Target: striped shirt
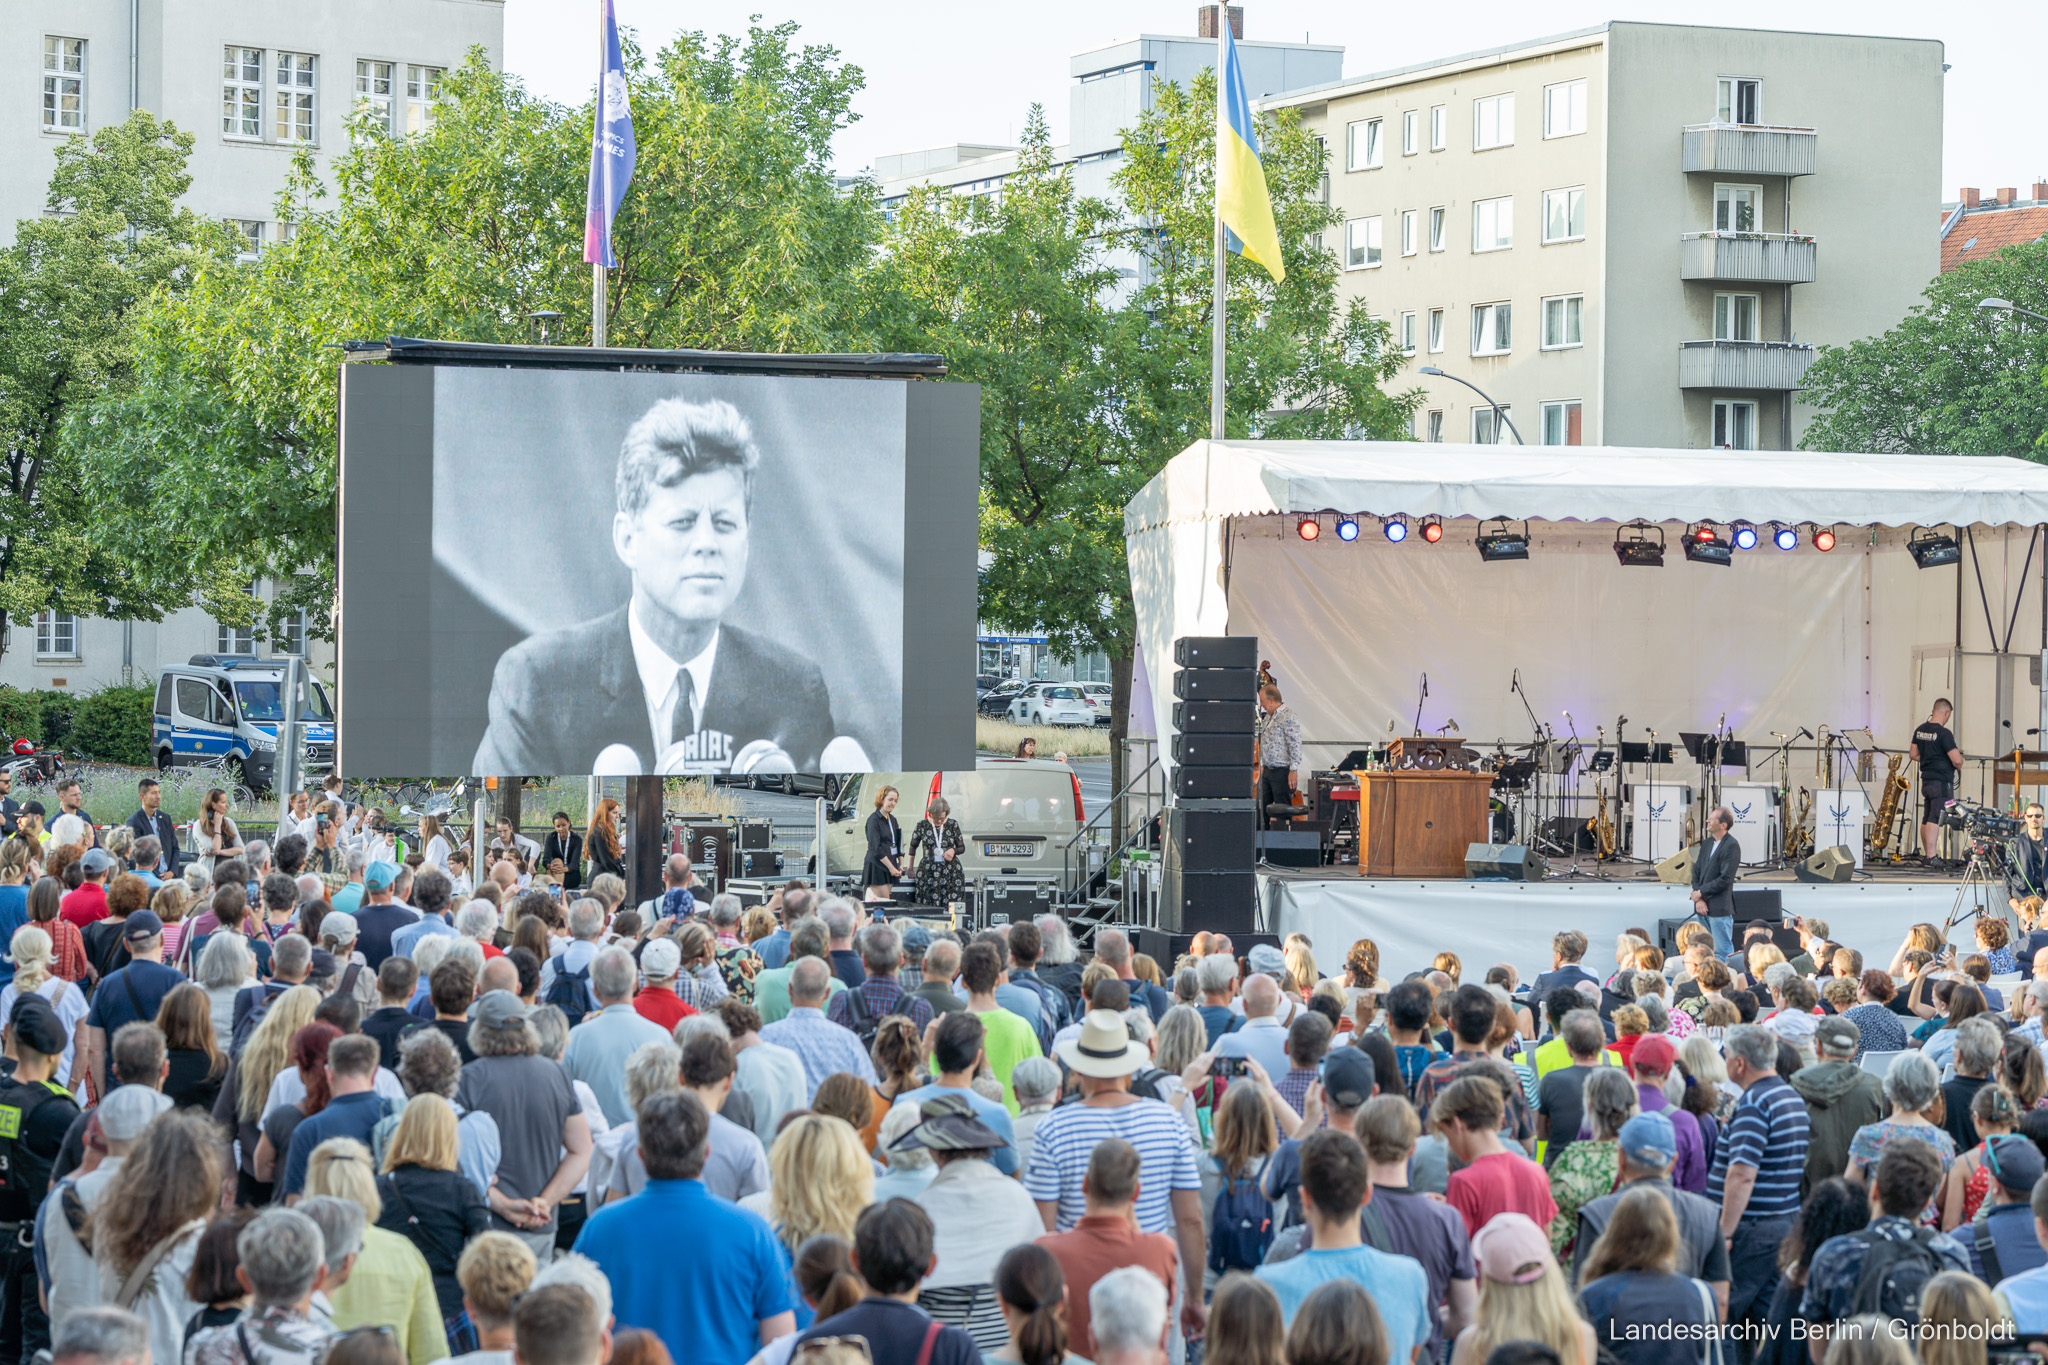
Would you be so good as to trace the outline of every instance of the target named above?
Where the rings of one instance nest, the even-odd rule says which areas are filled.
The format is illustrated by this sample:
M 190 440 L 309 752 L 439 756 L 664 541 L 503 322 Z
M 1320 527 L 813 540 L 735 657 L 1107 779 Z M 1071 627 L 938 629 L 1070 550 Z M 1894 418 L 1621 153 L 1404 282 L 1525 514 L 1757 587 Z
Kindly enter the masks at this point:
M 1772 1217 L 1793 1215 L 1801 1208 L 1800 1189 L 1810 1138 L 1809 1121 L 1804 1099 L 1781 1077 L 1770 1074 L 1746 1088 L 1717 1144 L 1706 1196 L 1718 1205 L 1723 1201 L 1728 1167 L 1735 1162 L 1752 1167 L 1758 1172 L 1744 1217 Z
M 1095 1146 L 1113 1137 L 1130 1143 L 1140 1154 L 1139 1195 L 1135 1209 L 1136 1226 L 1141 1233 L 1171 1233 L 1175 1228 L 1169 1200 L 1174 1190 L 1200 1191 L 1201 1181 L 1192 1140 L 1183 1120 L 1163 1102 L 1142 1099 L 1116 1108 L 1096 1108 L 1080 1102 L 1058 1106 L 1041 1120 L 1035 1130 L 1025 1186 L 1036 1202 L 1057 1202 L 1055 1231 L 1070 1231 L 1086 1212 L 1082 1183 Z

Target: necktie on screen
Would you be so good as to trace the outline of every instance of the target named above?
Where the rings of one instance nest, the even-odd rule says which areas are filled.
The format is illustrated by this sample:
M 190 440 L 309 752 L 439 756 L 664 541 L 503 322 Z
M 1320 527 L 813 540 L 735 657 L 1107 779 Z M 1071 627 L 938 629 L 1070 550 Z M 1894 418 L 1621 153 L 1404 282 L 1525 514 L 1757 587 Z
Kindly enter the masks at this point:
M 694 735 L 697 729 L 692 693 L 692 678 L 687 668 L 678 668 L 676 679 L 676 699 L 672 715 L 670 743 L 682 741 Z

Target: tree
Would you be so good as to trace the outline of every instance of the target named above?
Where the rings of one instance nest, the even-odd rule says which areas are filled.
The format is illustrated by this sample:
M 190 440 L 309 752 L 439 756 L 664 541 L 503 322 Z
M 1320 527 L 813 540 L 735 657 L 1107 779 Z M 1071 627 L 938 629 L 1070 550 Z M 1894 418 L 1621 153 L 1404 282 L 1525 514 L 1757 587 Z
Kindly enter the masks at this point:
M 1978 308 L 1980 299 L 1999 296 L 2038 313 L 2048 314 L 2048 242 L 2010 246 L 1990 257 L 1936 277 L 1904 319 L 1889 331 L 1842 346 L 1823 346 L 1805 376 L 1802 400 L 1818 409 L 1800 444 L 1809 450 L 2040 456 L 2048 446 L 2048 322 Z
M 484 342 L 527 342 L 529 313 L 555 310 L 564 337 L 590 334 L 590 269 L 582 261 L 585 178 L 593 113 L 536 100 L 477 53 L 447 78 L 429 130 L 396 140 L 366 117 L 352 123 L 350 147 L 335 160 L 333 206 L 303 154 L 278 211 L 296 230 L 254 264 L 210 263 L 182 293 L 160 295 L 139 321 L 135 380 L 112 388 L 91 412 L 92 482 L 102 532 L 133 574 L 156 580 L 206 564 L 236 583 L 244 612 L 248 580 L 267 576 L 279 585 L 269 627 L 304 609 L 312 634 L 331 635 L 335 605 L 336 369 L 343 341 L 401 335 Z M 795 47 L 790 25 L 752 28 L 745 39 L 684 34 L 650 62 L 628 49 L 639 164 L 617 223 L 608 301 L 609 340 L 615 346 L 780 351 L 863 349 L 857 304 L 880 223 L 871 190 L 838 193 L 826 156 L 862 78 L 829 47 Z
M 14 243 L 0 253 L 0 631 L 9 620 L 48 608 L 85 614 L 154 620 L 191 600 L 195 577 L 188 571 L 174 581 L 128 575 L 116 548 L 100 533 L 79 455 L 61 438 L 66 428 L 100 391 L 125 382 L 135 358 L 130 320 L 151 295 L 176 295 L 196 272 L 233 257 L 233 233 L 175 205 L 190 183 L 185 168 L 194 138 L 140 111 L 124 122 L 60 144 L 48 193 L 49 213 L 18 223 Z

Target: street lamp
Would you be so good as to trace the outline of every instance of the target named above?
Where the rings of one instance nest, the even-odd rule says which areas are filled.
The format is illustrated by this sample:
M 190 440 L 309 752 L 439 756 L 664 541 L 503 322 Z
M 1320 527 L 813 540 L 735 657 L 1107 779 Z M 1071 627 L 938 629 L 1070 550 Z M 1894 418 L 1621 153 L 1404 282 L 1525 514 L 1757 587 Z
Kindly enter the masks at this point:
M 1492 410 L 1498 423 L 1505 423 L 1518 444 L 1525 444 L 1513 424 L 1499 404 L 1477 386 L 1459 377 L 1450 375 L 1437 367 L 1428 366 L 1420 368 L 1420 373 L 1436 377 L 1445 378 L 1461 384 L 1470 389 L 1484 399 Z
M 1977 306 L 1981 309 L 2019 314 L 2048 323 L 2048 316 L 2019 307 L 2010 300 L 1996 297 L 1981 299 Z

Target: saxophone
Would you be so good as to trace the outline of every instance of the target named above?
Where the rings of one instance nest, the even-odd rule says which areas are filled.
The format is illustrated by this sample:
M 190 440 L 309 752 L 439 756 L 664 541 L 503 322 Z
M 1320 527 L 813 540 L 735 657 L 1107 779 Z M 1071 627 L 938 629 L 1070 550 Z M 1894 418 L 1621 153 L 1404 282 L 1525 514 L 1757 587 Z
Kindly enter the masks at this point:
M 1878 809 L 1875 816 L 1869 852 L 1871 858 L 1886 857 L 1891 842 L 1899 810 L 1910 783 L 1900 772 L 1904 754 L 1893 754 L 1890 759 Z
M 1597 861 L 1611 860 L 1615 855 L 1616 832 L 1614 823 L 1609 817 L 1607 795 L 1604 782 L 1596 775 L 1595 781 L 1597 798 L 1596 816 L 1588 822 L 1587 828 L 1592 832 Z M 1605 749 L 1604 736 L 1604 726 L 1598 729 L 1596 752 Z
M 1811 813 L 1811 790 L 1801 790 L 1797 814 L 1789 823 L 1783 837 L 1783 857 L 1788 862 L 1805 854 L 1811 844 L 1812 836 L 1806 827 L 1806 823 Z

